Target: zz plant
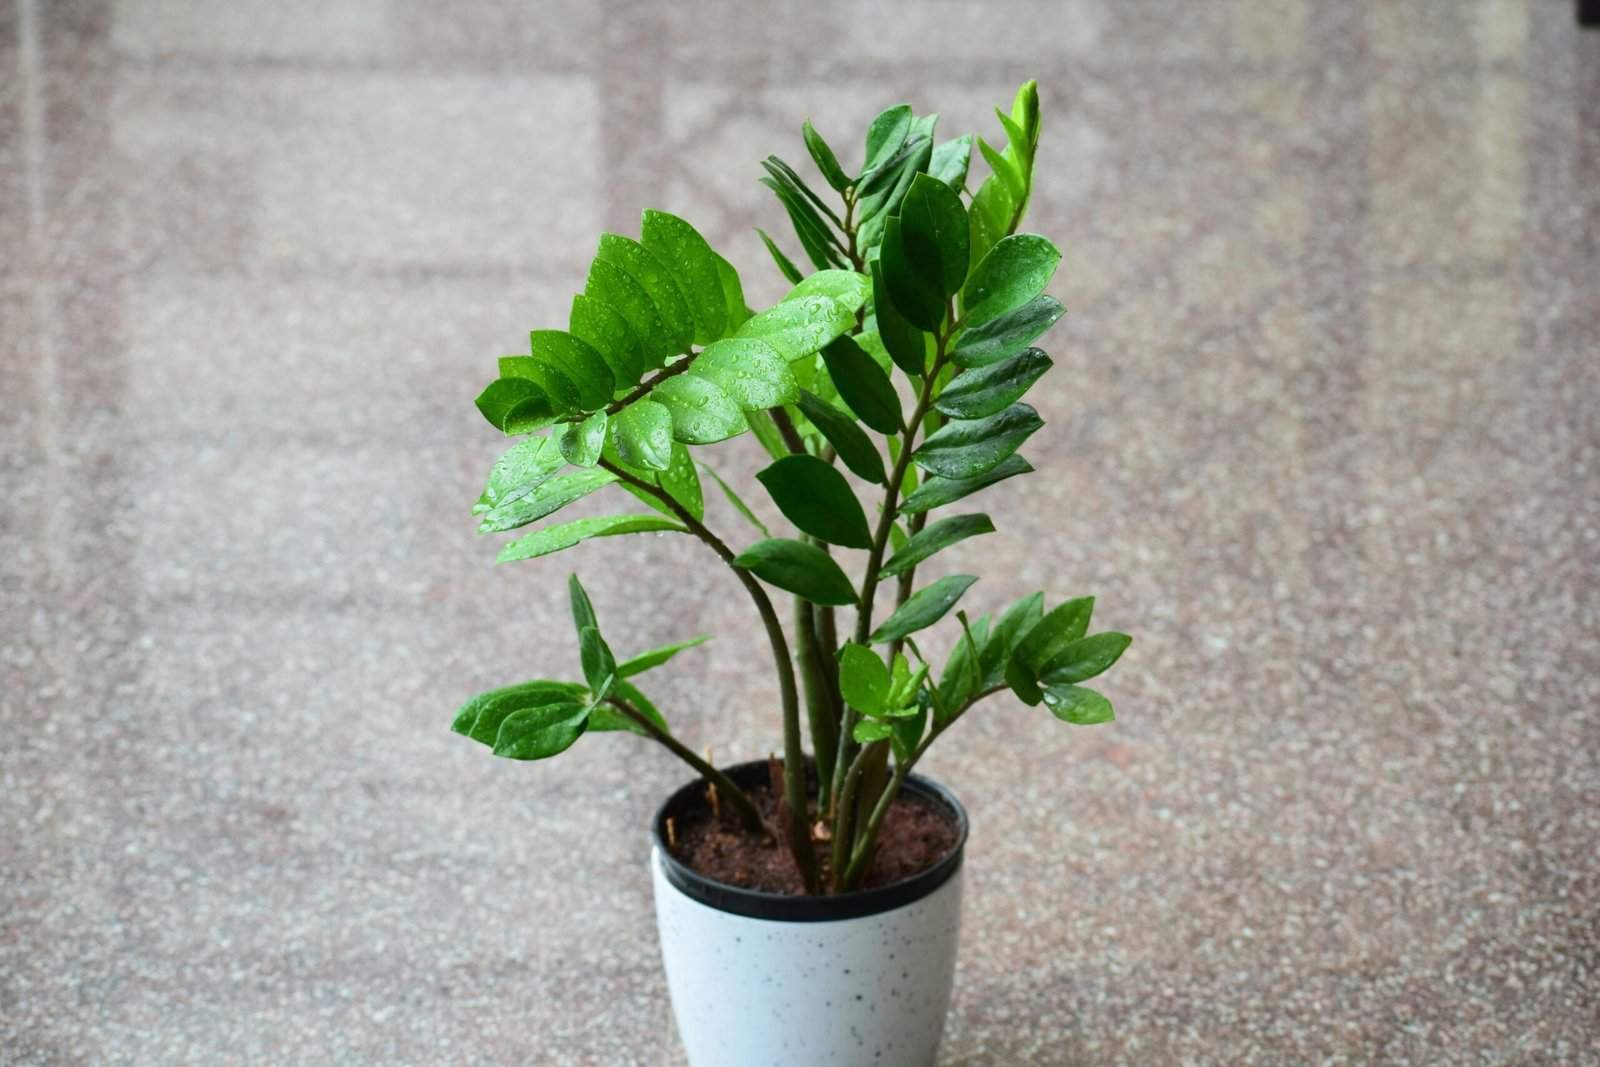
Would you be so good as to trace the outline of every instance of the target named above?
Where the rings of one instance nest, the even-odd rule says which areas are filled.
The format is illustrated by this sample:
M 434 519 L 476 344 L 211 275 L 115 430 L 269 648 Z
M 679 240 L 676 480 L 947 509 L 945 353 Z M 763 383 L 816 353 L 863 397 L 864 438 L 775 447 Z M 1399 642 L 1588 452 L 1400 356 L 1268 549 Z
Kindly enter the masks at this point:
M 1089 633 L 1093 597 L 1047 605 L 1041 592 L 977 619 L 956 608 L 977 578 L 951 574 L 920 585 L 919 570 L 948 546 L 996 530 L 985 513 L 931 516 L 1032 468 L 1017 450 L 1043 423 L 1022 396 L 1052 365 L 1033 343 L 1064 313 L 1044 290 L 1062 257 L 1046 237 L 1019 231 L 1033 190 L 1040 123 L 1037 87 L 1030 81 L 999 116 L 1004 148 L 971 136 L 935 141 L 936 115 L 918 116 L 905 104 L 882 111 L 866 131 L 864 165 L 853 177 L 808 121 L 803 142 L 833 197 L 821 196 L 785 161 L 768 156 L 761 179 L 776 195 L 813 270 L 805 274 L 764 231 L 760 235 L 793 289 L 775 305 L 752 313 L 735 269 L 684 219 L 646 210 L 638 239 L 605 233 L 564 330 L 534 330 L 528 353 L 504 358 L 476 406 L 496 428 L 519 439 L 494 466 L 475 510 L 485 534 L 530 527 L 582 497 L 614 487 L 646 510 L 539 525 L 501 548 L 499 562 L 540 558 L 596 537 L 666 531 L 698 537 L 738 577 L 760 617 L 772 650 L 783 723 L 782 793 L 777 828 L 809 892 L 843 892 L 859 885 L 899 788 L 930 746 L 981 700 L 1004 691 L 1080 726 L 1112 720 L 1112 704 L 1082 683 L 1111 667 L 1131 640 L 1118 632 Z M 583 681 L 528 681 L 472 697 L 452 727 L 510 759 L 535 760 L 559 754 L 588 732 L 627 731 L 662 744 L 713 783 L 754 835 L 772 832 L 747 794 L 682 742 L 634 680 L 705 637 L 616 659 L 576 576 L 569 582 Z M 756 477 L 798 536 L 777 536 L 692 452 L 749 431 L 773 458 Z M 708 526 L 700 474 L 708 474 L 759 536 L 736 548 Z M 954 621 L 953 651 L 937 672 L 916 641 L 924 630 Z M 991 172 L 973 192 L 968 167 L 974 144 Z M 805 731 L 817 769 L 815 796 L 807 787 Z M 793 598 L 787 632 L 773 593 Z M 869 489 L 879 498 L 870 513 L 860 496 Z M 843 638 L 839 609 L 854 612 Z

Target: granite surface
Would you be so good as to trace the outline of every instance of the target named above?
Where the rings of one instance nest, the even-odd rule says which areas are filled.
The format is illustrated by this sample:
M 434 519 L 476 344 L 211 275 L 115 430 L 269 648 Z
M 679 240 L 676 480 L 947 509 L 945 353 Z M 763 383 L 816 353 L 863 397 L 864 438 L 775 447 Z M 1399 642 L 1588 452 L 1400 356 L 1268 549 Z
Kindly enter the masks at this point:
M 1041 473 L 984 501 L 1001 532 L 940 559 L 986 576 L 968 598 L 983 609 L 1030 590 L 1100 595 L 1100 620 L 1138 638 L 1107 684 L 1119 722 L 1085 730 L 1001 701 L 962 724 L 926 763 L 971 807 L 967 925 L 943 1065 L 1600 1063 L 1600 34 L 1580 34 L 1561 0 L 918 3 L 876 6 L 375 0 L 15 2 L 0 10 L 0 1062 L 23 1065 L 680 1064 L 654 938 L 643 825 L 682 772 L 665 754 L 625 737 L 590 738 L 551 764 L 500 762 L 445 729 L 456 703 L 477 688 L 574 668 L 561 582 L 576 567 L 622 652 L 707 630 L 719 639 L 658 673 L 651 689 L 688 741 L 733 758 L 776 748 L 773 686 L 747 603 L 689 538 L 624 538 L 497 570 L 467 511 L 500 444 L 470 399 L 529 327 L 559 324 L 600 228 L 631 229 L 647 204 L 688 215 L 741 267 L 754 299 L 782 292 L 750 227 L 783 228 L 755 165 L 769 151 L 799 162 L 802 117 L 837 138 L 901 98 L 973 130 L 1029 75 L 1044 89 L 1043 181 L 1030 222 L 1067 252 L 1054 290 L 1072 310 L 1048 343 L 1058 367 L 1034 392 L 1049 425 L 1026 449 Z

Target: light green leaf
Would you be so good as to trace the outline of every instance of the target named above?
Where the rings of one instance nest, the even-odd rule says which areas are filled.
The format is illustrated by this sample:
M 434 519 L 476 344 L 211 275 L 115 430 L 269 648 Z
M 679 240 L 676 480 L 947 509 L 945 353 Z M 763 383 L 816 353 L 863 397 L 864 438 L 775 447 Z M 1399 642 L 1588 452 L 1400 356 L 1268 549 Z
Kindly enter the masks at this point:
M 891 359 L 907 374 L 919 378 L 925 371 L 927 358 L 926 335 L 909 321 L 895 308 L 888 292 L 881 257 L 872 260 L 873 305 L 877 331 Z
M 969 224 L 959 195 L 946 183 L 927 174 L 917 174 L 913 180 L 899 208 L 901 242 L 904 248 L 937 283 L 942 311 L 943 299 L 960 291 L 966 279 L 969 265 Z
M 897 762 L 902 763 L 909 761 L 926 727 L 928 720 L 928 702 L 920 699 L 910 714 L 897 716 L 890 722 L 891 732 L 890 736 L 891 748 Z
M 608 416 L 604 410 L 595 412 L 580 422 L 569 424 L 562 433 L 560 439 L 560 451 L 569 463 L 581 467 L 592 467 L 597 463 L 603 449 Z
M 756 474 L 782 513 L 801 530 L 831 544 L 864 549 L 871 547 L 871 535 L 864 512 L 845 478 L 833 467 L 816 456 L 794 454 L 777 461 Z
M 473 510 L 476 514 L 502 507 L 532 492 L 562 468 L 565 461 L 556 442 L 549 436 L 525 439 L 511 447 L 496 461 L 489 474 L 485 488 Z
M 861 177 L 864 178 L 893 158 L 899 152 L 911 129 L 914 113 L 909 105 L 901 104 L 886 109 L 874 118 L 867 131 L 865 159 Z
M 881 485 L 887 484 L 887 475 L 882 458 L 870 439 L 849 416 L 813 394 L 802 391 L 799 398 L 799 408 L 835 450 L 848 469 L 865 480 Z
M 575 699 L 583 693 L 584 687 L 576 684 L 545 680 L 535 680 L 493 690 L 474 696 L 460 708 L 451 726 L 451 730 L 487 745 L 493 745 L 501 723 L 512 713 L 526 708 Z
M 569 604 L 574 623 L 575 630 L 581 639 L 584 629 L 592 629 L 598 630 L 599 624 L 590 599 L 576 573 L 569 575 Z
M 970 255 L 975 262 L 980 262 L 995 245 L 1009 233 L 1016 207 L 1003 179 L 998 176 L 992 175 L 982 183 L 969 208 L 970 234 Z
M 893 733 L 893 727 L 891 723 L 875 719 L 865 718 L 856 722 L 852 730 L 852 736 L 860 744 L 866 745 L 891 737 Z
M 922 468 L 938 476 L 951 479 L 969 479 L 981 476 L 1009 457 L 1023 442 L 1044 424 L 1035 410 L 1027 404 L 1017 403 L 994 415 L 976 420 L 954 419 L 927 438 L 913 454 L 914 461 Z
M 783 276 L 792 283 L 797 283 L 803 279 L 803 273 L 764 230 L 757 226 L 756 231 Z
M 671 353 L 686 352 L 692 344 L 695 328 L 693 314 L 673 271 L 640 243 L 621 235 L 605 233 L 600 238 L 596 257 L 627 272 L 644 290 L 659 312 Z
M 1014 161 L 1005 157 L 980 136 L 977 141 L 982 155 L 994 174 L 1004 185 L 1013 203 L 1018 202 L 1027 195 L 1027 180 Z
M 794 402 L 798 395 L 798 385 L 787 361 L 768 342 L 754 338 L 728 338 L 709 345 L 696 358 L 688 373 L 710 381 L 742 408 L 748 410 L 766 409 Z
M 474 401 L 479 410 L 495 428 L 508 433 L 508 416 L 525 402 L 547 413 L 546 424 L 554 418 L 555 412 L 544 390 L 530 379 L 519 377 L 502 377 L 490 383 Z
M 706 345 L 725 335 L 727 324 L 727 308 L 715 254 L 703 236 L 682 218 L 660 211 L 646 210 L 642 217 L 641 244 L 658 260 L 667 266 L 685 297 L 693 319 L 693 342 Z
M 572 379 L 552 360 L 530 356 L 502 356 L 497 363 L 502 377 L 527 379 L 538 386 L 549 399 L 550 406 L 562 413 L 583 410 L 582 394 Z
M 600 354 L 610 369 L 617 392 L 624 392 L 636 384 L 650 366 L 639 341 L 627 319 L 605 302 L 592 296 L 580 293 L 574 295 L 569 316 L 569 331 Z
M 1101 694 L 1091 689 L 1073 685 L 1050 685 L 1043 690 L 1043 698 L 1048 708 L 1058 719 L 1075 725 L 1095 725 L 1111 721 L 1115 718 L 1111 702 Z
M 1002 238 L 974 269 L 963 291 L 966 324 L 970 327 L 991 321 L 1026 304 L 1040 293 L 1048 283 L 1061 259 L 1061 253 L 1044 237 L 1034 234 L 1015 234 Z
M 736 270 L 719 254 L 716 259 L 727 308 L 725 332 L 731 332 L 743 324 L 750 316 L 750 312 L 745 302 L 741 283 Z
M 818 604 L 840 606 L 856 603 L 855 591 L 849 579 L 830 555 L 814 545 L 799 540 L 771 538 L 754 543 L 734 560 L 734 564 L 745 569 L 772 585 Z
M 908 515 L 928 511 L 947 505 L 1011 477 L 1031 472 L 1035 469 L 1021 456 L 1013 455 L 977 477 L 958 479 L 930 477 L 904 500 L 899 509 L 900 514 Z
M 1039 669 L 1039 680 L 1047 685 L 1074 684 L 1097 676 L 1113 665 L 1131 643 L 1131 636 L 1107 630 L 1054 648 Z
M 697 520 L 704 518 L 703 492 L 693 461 L 684 445 L 674 441 L 667 469 L 659 471 L 636 467 L 623 461 L 612 448 L 605 457 L 635 478 L 664 493 Z M 621 481 L 621 487 L 642 502 L 665 515 L 676 518 L 676 511 L 656 492 L 646 490 L 627 481 Z
M 823 177 L 834 190 L 842 192 L 851 185 L 851 179 L 845 174 L 832 150 L 807 119 L 803 124 L 803 135 L 808 151 Z
M 937 521 L 911 537 L 880 570 L 881 577 L 893 577 L 918 564 L 945 548 L 969 537 L 994 531 L 993 523 L 986 514 L 974 514 L 947 518 Z
M 595 469 L 553 476 L 532 491 L 486 513 L 477 528 L 480 534 L 501 532 L 521 527 L 547 516 L 616 480 L 616 476 L 607 471 Z
M 964 575 L 951 575 L 943 578 L 916 592 L 889 617 L 871 636 L 872 642 L 887 642 L 903 638 L 937 622 L 951 609 L 969 587 L 977 580 L 976 576 Z
M 572 745 L 584 731 L 590 711 L 587 706 L 574 702 L 561 702 L 515 711 L 501 723 L 494 745 L 494 754 L 501 757 L 522 760 L 537 760 L 557 755 Z
M 873 429 L 884 434 L 898 433 L 903 425 L 900 399 L 892 383 L 881 367 L 848 334 L 831 341 L 821 352 L 830 377 L 842 400 L 859 419 Z
M 746 504 L 738 494 L 711 468 L 702 463 L 699 468 L 711 476 L 721 489 L 725 496 L 735 509 L 765 537 L 770 537 L 770 532 L 765 525 Z
M 585 285 L 585 295 L 609 306 L 625 320 L 640 346 L 642 368 L 636 380 L 650 367 L 659 366 L 670 356 L 679 351 L 674 334 L 649 294 L 628 271 L 602 258 L 597 258 L 591 262 Z
M 636 655 L 621 663 L 617 668 L 619 676 L 623 678 L 631 677 L 666 663 L 680 652 L 700 645 L 710 640 L 710 635 L 702 635 L 688 640 L 658 647 Z
M 536 330 L 530 332 L 530 349 L 536 365 L 542 363 L 554 368 L 575 386 L 579 405 L 584 410 L 592 410 L 604 406 L 612 397 L 615 385 L 610 369 L 600 354 L 586 343 L 569 333 L 555 330 Z
M 972 135 L 966 135 L 939 144 L 934 147 L 927 173 L 944 182 L 958 192 L 963 188 L 968 173 L 973 139 Z
M 673 435 L 677 440 L 693 444 L 709 444 L 735 436 L 746 429 L 746 423 L 739 405 L 709 380 L 686 373 L 665 379 L 651 390 L 650 398 L 665 408 L 671 417 Z
M 941 392 L 934 405 L 936 410 L 957 419 L 977 419 L 997 414 L 1019 399 L 1053 365 L 1048 356 L 1037 348 L 1029 348 L 1008 360 L 965 371 L 952 380 Z
M 851 329 L 855 323 L 855 312 L 831 298 L 820 294 L 814 294 L 781 302 L 746 321 L 735 334 L 742 338 L 758 338 L 766 341 L 785 359 L 791 362 L 815 353 L 832 340 Z
M 840 269 L 818 270 L 801 281 L 783 298 L 784 303 L 810 296 L 819 295 L 829 297 L 853 313 L 863 307 L 871 293 L 870 279 L 866 275 L 850 270 Z
M 617 664 L 613 654 L 596 626 L 585 626 L 580 631 L 580 657 L 583 673 L 590 690 L 594 694 L 593 702 L 601 701 L 608 695 L 617 678 Z
M 609 438 L 624 461 L 634 466 L 664 471 L 670 462 L 673 433 L 673 417 L 666 407 L 647 398 L 633 403 L 610 418 L 608 426 Z
M 654 737 L 651 733 L 610 702 L 616 700 L 625 700 L 663 733 L 670 733 L 670 729 L 663 715 L 651 701 L 639 690 L 620 677 L 616 680 L 611 694 L 605 702 L 593 704 L 587 728 L 589 732 L 626 732 L 645 737 Z
M 880 716 L 886 711 L 891 685 L 890 672 L 876 652 L 859 644 L 847 643 L 838 651 L 840 693 L 850 706 L 867 715 Z
M 958 367 L 969 368 L 980 367 L 1004 361 L 1017 355 L 1061 318 L 1066 311 L 1053 297 L 1043 295 L 1006 314 L 962 333 L 952 352 L 952 360 Z
M 542 529 L 506 544 L 498 554 L 497 561 L 502 563 L 538 557 L 560 551 L 592 538 L 642 532 L 664 531 L 687 532 L 680 523 L 655 515 L 623 515 L 580 519 Z

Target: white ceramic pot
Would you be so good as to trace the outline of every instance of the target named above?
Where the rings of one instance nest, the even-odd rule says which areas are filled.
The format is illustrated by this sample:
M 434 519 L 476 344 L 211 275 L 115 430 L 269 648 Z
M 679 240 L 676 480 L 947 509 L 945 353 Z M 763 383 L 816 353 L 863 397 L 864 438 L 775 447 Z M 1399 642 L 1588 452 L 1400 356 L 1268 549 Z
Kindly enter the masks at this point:
M 744 890 L 708 880 L 677 861 L 662 845 L 665 818 L 697 805 L 705 789 L 700 781 L 688 785 L 663 806 L 653 825 L 652 867 L 659 938 L 678 1030 L 692 1067 L 933 1067 L 951 992 L 958 943 L 962 890 L 961 865 L 967 827 L 966 814 L 951 794 L 929 780 L 911 774 L 904 788 L 946 807 L 958 827 L 957 843 L 951 854 L 932 867 L 896 885 L 827 897 L 790 897 Z M 765 778 L 764 761 L 727 770 L 742 785 Z

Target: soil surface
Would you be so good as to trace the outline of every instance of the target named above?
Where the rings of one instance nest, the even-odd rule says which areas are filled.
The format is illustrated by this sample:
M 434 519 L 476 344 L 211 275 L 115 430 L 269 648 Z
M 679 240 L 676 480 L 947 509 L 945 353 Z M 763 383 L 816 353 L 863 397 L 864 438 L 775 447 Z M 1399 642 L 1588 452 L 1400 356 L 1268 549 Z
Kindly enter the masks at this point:
M 771 893 L 803 895 L 803 885 L 791 855 L 776 833 L 770 842 L 752 838 L 725 804 L 720 818 L 714 818 L 708 808 L 675 818 L 673 855 L 696 872 L 726 884 Z M 943 810 L 923 798 L 902 792 L 890 809 L 880 831 L 875 856 L 859 888 L 871 888 L 893 884 L 921 872 L 947 855 L 957 843 L 957 829 Z M 773 828 L 778 826 L 776 797 L 767 785 L 746 789 Z M 825 884 L 830 873 L 829 844 L 817 841 L 816 848 Z

